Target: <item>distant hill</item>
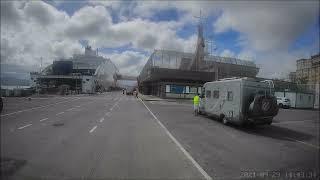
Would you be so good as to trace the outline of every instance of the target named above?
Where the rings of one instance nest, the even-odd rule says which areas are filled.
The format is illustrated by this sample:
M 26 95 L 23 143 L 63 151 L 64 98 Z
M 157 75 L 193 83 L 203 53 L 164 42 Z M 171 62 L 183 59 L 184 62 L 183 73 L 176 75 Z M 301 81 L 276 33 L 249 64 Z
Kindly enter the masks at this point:
M 25 79 L 20 79 L 13 77 L 1 77 L 1 85 L 14 86 L 18 85 L 23 86 L 29 86 L 30 84 L 29 80 Z

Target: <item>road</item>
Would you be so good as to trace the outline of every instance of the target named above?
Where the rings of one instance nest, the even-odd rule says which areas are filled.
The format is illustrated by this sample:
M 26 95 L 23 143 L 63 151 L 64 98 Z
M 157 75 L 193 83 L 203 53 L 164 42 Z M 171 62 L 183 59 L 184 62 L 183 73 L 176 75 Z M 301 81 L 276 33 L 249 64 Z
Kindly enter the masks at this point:
M 319 179 L 319 111 L 291 109 L 280 109 L 279 113 L 274 119 L 274 123 L 270 126 L 262 126 L 242 128 L 235 126 L 225 126 L 221 122 L 205 116 L 200 116 L 194 117 L 192 114 L 192 105 L 183 103 L 151 101 L 147 104 L 155 115 L 158 117 L 171 133 L 193 157 L 213 179 L 239 179 L 243 178 L 254 179 L 260 178 L 265 179 L 299 179 L 298 175 L 307 179 Z
M 132 96 L 126 96 L 117 91 L 104 94 L 91 96 L 52 97 L 33 99 L 29 101 L 23 98 L 14 98 L 6 100 L 6 106 L 1 116 L 1 161 L 2 179 L 26 179 L 31 178 L 64 179 L 108 179 L 112 178 L 123 179 L 236 179 L 246 178 L 253 179 L 260 177 L 267 179 L 279 177 L 283 179 L 295 179 L 299 176 L 311 177 L 308 179 L 316 179 L 319 174 L 319 111 L 301 110 L 281 110 L 271 126 L 260 126 L 252 128 L 242 128 L 234 126 L 225 126 L 216 120 L 203 116 L 192 116 L 192 105 L 185 103 L 158 101 L 141 101 Z
M 43 101 L 37 100 L 40 106 L 31 107 L 25 104 L 26 109 L 15 109 L 8 103 L 9 110 L 3 112 L 1 116 L 1 140 L 2 178 L 15 179 L 42 178 L 56 179 L 69 178 L 77 179 L 81 178 L 94 179 L 121 178 L 148 179 L 154 178 L 163 179 L 202 179 L 206 178 L 195 161 L 178 146 L 167 133 L 166 129 L 161 127 L 141 101 L 132 96 L 123 96 L 119 91 L 97 96 L 73 97 L 63 99 L 59 98 Z M 29 101 L 19 99 L 23 102 L 27 104 Z M 30 103 L 36 104 L 32 99 Z M 45 104 L 46 101 L 51 104 Z

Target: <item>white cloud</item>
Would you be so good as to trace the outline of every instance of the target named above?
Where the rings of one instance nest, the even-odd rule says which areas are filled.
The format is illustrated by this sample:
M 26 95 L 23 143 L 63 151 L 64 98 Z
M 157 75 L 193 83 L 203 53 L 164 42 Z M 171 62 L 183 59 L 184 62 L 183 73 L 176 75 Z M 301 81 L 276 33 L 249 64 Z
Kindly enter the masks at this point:
M 125 51 L 121 53 L 117 53 L 103 54 L 103 56 L 108 57 L 110 58 L 113 63 L 117 66 L 121 74 L 136 76 L 139 75 L 140 72 L 147 61 L 148 58 L 149 57 L 144 54 L 139 52 L 133 51 Z
M 229 3 L 204 1 L 199 2 L 193 1 L 177 1 L 173 2 L 145 1 L 90 1 L 88 6 L 84 6 L 71 15 L 42 1 L 29 1 L 23 2 L 14 1 L 10 2 L 1 2 L 1 57 L 2 63 L 20 64 L 32 66 L 39 64 L 39 60 L 42 56 L 45 63 L 49 63 L 54 59 L 61 57 L 67 57 L 82 50 L 79 40 L 87 40 L 95 48 L 116 47 L 128 45 L 136 49 L 149 52 L 155 49 L 169 49 L 190 52 L 194 51 L 197 37 L 195 34 L 187 38 L 181 38 L 175 33 L 187 23 L 194 23 L 198 20 L 192 16 L 198 16 L 200 8 L 205 16 L 222 14 L 214 24 L 213 29 L 218 35 L 231 29 L 240 33 L 239 44 L 242 51 L 238 54 L 226 49 L 220 55 L 235 57 L 242 59 L 255 60 L 262 65 L 261 74 L 268 76 L 276 72 L 289 71 L 295 66 L 295 60 L 303 55 L 288 53 L 288 46 L 319 17 L 318 2 L 246 2 L 233 2 Z M 136 74 L 144 64 L 137 63 L 133 64 L 124 62 L 145 62 L 137 59 L 146 59 L 145 55 L 134 51 L 124 51 L 123 54 L 117 53 L 109 54 L 123 72 Z M 157 12 L 171 8 L 178 10 L 179 17 L 177 21 L 170 21 L 152 22 L 151 17 Z M 110 13 L 112 9 L 119 17 L 121 22 L 113 23 Z M 281 60 L 281 64 L 288 63 L 288 68 L 273 68 Z M 314 44 L 315 49 L 319 50 L 319 42 Z M 311 51 L 307 47 L 302 51 Z
M 43 57 L 43 63 L 47 64 L 58 58 L 71 56 L 73 54 L 83 51 L 78 41 L 85 39 L 95 48 L 112 47 L 117 47 L 129 44 L 134 48 L 142 50 L 153 51 L 153 49 L 158 49 L 171 48 L 176 50 L 191 51 L 192 44 L 195 43 L 195 36 L 185 39 L 179 38 L 176 34 L 176 28 L 182 25 L 175 21 L 163 22 L 152 22 L 148 20 L 137 18 L 127 21 L 114 24 L 107 8 L 103 6 L 86 6 L 78 10 L 70 17 L 66 12 L 57 9 L 51 5 L 41 1 L 14 2 L 1 3 L 1 42 L 1 55 L 2 63 L 15 64 L 23 64 L 31 66 L 39 64 L 40 57 Z M 11 26 L 10 22 L 17 22 Z M 24 28 L 15 28 L 19 26 Z M 3 9 L 7 9 L 4 13 Z
M 231 29 L 235 31 L 240 32 L 242 36 L 240 42 L 243 45 L 258 51 L 267 51 L 277 49 L 282 50 L 286 50 L 291 43 L 313 23 L 315 22 L 319 14 L 319 3 L 315 2 L 296 2 L 298 1 L 290 2 L 276 2 L 273 1 L 269 2 L 253 2 L 240 4 L 236 6 L 227 7 L 223 8 L 222 14 L 214 24 L 215 33 L 220 33 L 225 32 Z
M 225 57 L 235 57 L 235 53 L 227 49 L 223 50 L 220 54 L 220 56 Z

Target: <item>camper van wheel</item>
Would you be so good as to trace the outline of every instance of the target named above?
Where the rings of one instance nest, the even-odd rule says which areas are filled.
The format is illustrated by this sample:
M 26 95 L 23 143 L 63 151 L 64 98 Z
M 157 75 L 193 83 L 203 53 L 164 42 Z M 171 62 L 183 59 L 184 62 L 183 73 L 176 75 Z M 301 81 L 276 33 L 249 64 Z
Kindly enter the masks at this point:
M 219 117 L 219 121 L 224 121 L 222 120 L 226 117 L 225 116 L 224 114 L 220 114 Z
M 271 125 L 272 123 L 272 118 L 271 120 L 267 122 L 267 125 Z
M 226 125 L 228 124 L 228 121 L 226 117 L 225 116 L 222 120 L 223 124 Z

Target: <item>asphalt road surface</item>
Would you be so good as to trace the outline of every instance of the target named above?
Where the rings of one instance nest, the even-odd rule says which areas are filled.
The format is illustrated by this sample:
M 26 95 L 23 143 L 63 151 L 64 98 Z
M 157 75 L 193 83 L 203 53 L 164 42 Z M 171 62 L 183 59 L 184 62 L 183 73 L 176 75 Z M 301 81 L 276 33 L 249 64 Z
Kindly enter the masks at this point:
M 125 96 L 118 92 L 113 92 L 97 96 L 91 96 L 49 99 L 50 104 L 46 104 L 38 99 L 40 106 L 30 107 L 26 105 L 26 109 L 17 108 L 15 112 L 12 103 L 8 102 L 9 110 L 3 112 L 1 116 L 1 160 L 2 178 L 17 179 L 41 178 L 54 179 L 70 178 L 103 179 L 113 178 L 124 179 L 132 178 L 139 179 L 178 179 L 204 179 L 208 177 L 188 153 L 171 138 L 168 133 L 151 114 L 141 101 L 132 96 Z M 29 101 L 21 99 L 21 103 L 28 103 Z M 30 103 L 35 104 L 32 99 Z
M 221 122 L 205 116 L 199 116 L 195 117 L 192 113 L 192 105 L 183 103 L 181 104 L 173 102 L 158 102 L 154 101 L 147 104 L 155 115 L 181 144 L 213 179 L 255 179 L 259 178 L 264 179 L 319 179 L 319 111 L 309 110 L 287 109 L 280 109 L 278 114 L 274 119 L 274 123 L 270 125 L 243 128 L 235 126 L 225 126 Z
M 233 126 L 224 126 L 220 122 L 204 116 L 193 117 L 192 112 L 192 106 L 187 103 L 183 103 L 160 101 L 143 102 L 132 96 L 126 96 L 117 91 L 105 94 L 90 96 L 82 96 L 35 98 L 30 101 L 24 98 L 13 98 L 5 100 L 5 108 L 1 115 L 1 171 L 3 179 L 35 179 L 39 178 L 54 179 L 187 179 L 240 179 L 244 178 L 255 179 L 260 176 L 266 179 L 276 178 L 287 179 L 298 179 L 298 176 L 304 176 L 315 180 L 319 174 L 319 111 L 301 110 L 281 110 L 273 125 L 250 128 L 241 128 Z

